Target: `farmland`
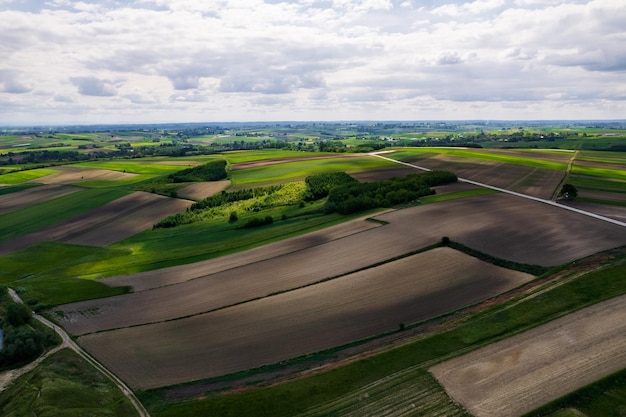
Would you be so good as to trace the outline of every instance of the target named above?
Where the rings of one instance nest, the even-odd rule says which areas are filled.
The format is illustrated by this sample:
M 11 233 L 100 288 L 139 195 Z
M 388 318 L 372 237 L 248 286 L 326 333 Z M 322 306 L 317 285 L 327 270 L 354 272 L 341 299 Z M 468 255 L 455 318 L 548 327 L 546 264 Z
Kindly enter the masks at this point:
M 626 163 L 622 153 L 594 150 L 621 146 L 614 136 L 584 128 L 457 132 L 414 127 L 415 135 L 395 124 L 396 135 L 362 134 L 364 127 L 304 126 L 139 132 L 11 138 L 11 149 L 16 164 L 2 167 L 0 201 L 0 284 L 18 289 L 25 301 L 76 336 L 78 343 L 137 390 L 153 416 L 301 415 L 468 415 L 446 392 L 474 415 L 521 415 L 624 368 L 619 322 L 623 293 L 625 227 L 563 209 L 564 204 L 623 221 L 626 215 L 623 186 Z M 344 172 L 365 183 L 417 172 L 392 160 L 453 172 L 464 179 L 553 201 L 563 183 L 575 184 L 579 197 L 549 205 L 464 182 L 434 187 L 437 193 L 402 205 L 380 207 L 348 216 L 325 212 L 325 199 L 307 201 L 305 178 L 313 174 Z M 174 174 L 212 161 L 226 161 L 228 180 L 173 183 Z M 281 191 L 187 213 L 192 203 L 217 194 L 262 188 Z M 466 384 L 468 366 L 487 368 L 514 356 L 508 345 L 521 348 L 518 367 Z M 171 214 L 186 215 L 190 222 L 151 227 Z M 522 144 L 540 145 L 539 134 L 555 149 L 521 149 Z M 69 160 L 28 162 L 37 157 L 48 158 L 67 151 Z M 389 160 L 368 155 L 364 149 L 384 149 Z M 252 219 L 271 219 L 255 227 L 245 227 Z M 606 347 L 607 358 L 597 354 L 593 347 Z M 557 408 L 577 407 L 565 398 Z M 570 365 L 585 356 L 574 374 Z M 550 352 L 550 359 L 535 354 L 540 351 Z M 438 147 L 442 143 L 473 146 Z M 504 404 L 505 411 L 487 407 Z M 393 145 L 418 144 L 414 149 Z M 539 366 L 547 360 L 553 368 Z

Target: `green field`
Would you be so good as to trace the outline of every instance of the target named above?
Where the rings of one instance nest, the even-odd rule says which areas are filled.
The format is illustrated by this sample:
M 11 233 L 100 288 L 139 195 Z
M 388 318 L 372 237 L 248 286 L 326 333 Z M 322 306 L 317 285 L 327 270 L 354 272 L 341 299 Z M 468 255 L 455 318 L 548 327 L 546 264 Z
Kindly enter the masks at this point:
M 126 189 L 105 188 L 103 189 L 91 189 L 77 192 L 42 203 L 5 214 L 0 216 L 0 242 L 4 242 L 26 234 L 60 222 L 99 207 L 129 193 Z
M 0 393 L 0 414 L 4 417 L 24 417 L 28 416 L 51 417 L 67 416 L 124 417 L 138 416 L 137 412 L 129 401 L 114 384 L 71 350 L 63 349 L 47 358 L 34 370 L 20 377 L 6 390 Z
M 361 157 L 318 159 L 284 163 L 262 167 L 233 171 L 231 173 L 231 178 L 234 184 L 238 185 L 272 183 L 279 183 L 290 181 L 303 180 L 306 176 L 326 172 L 344 171 L 350 174 L 376 168 L 396 167 L 396 165 L 392 162 L 369 156 Z
M 454 148 L 395 148 L 396 152 L 384 156 L 401 161 L 411 158 L 418 157 L 428 157 L 434 154 L 443 154 L 462 158 L 494 161 L 546 169 L 565 171 L 567 168 L 567 163 L 557 162 L 533 157 L 533 153 L 529 152 L 527 157 L 509 155 L 485 150 L 478 150 Z
M 0 175 L 0 184 L 10 184 L 8 185 L 18 184 L 39 178 L 59 172 L 58 170 L 41 168 L 39 169 L 26 170 L 8 173 L 9 174 Z

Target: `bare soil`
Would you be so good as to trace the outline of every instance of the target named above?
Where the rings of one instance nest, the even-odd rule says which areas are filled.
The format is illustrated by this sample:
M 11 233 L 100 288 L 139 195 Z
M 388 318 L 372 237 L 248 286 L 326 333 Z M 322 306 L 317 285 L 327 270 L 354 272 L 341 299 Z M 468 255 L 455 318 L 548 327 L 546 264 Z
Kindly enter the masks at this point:
M 442 384 L 450 396 L 477 417 L 516 417 L 539 407 L 566 394 L 620 370 L 626 368 L 626 297 L 622 296 L 593 306 L 561 318 L 531 330 L 435 366 L 430 370 Z
M 127 173 L 110 170 L 75 167 L 66 165 L 55 167 L 55 170 L 59 170 L 60 172 L 29 181 L 30 182 L 49 184 L 69 184 L 78 183 L 82 181 L 104 180 L 111 181 L 120 180 L 135 177 L 136 174 Z
M 426 168 L 434 170 L 445 170 L 453 172 L 459 177 L 497 187 L 549 200 L 565 174 L 564 172 L 487 160 L 462 158 L 443 154 L 433 154 L 429 157 L 421 156 L 415 163 Z
M 179 190 L 178 191 L 178 195 L 182 197 L 189 198 L 195 200 L 199 200 L 210 197 L 224 190 L 230 186 L 230 181 L 213 181 L 209 182 L 200 182 L 189 185 Z
M 80 188 L 67 185 L 44 185 L 0 196 L 0 215 L 4 214 L 47 201 L 66 195 L 67 195 L 80 190 Z
M 114 372 L 137 388 L 150 388 L 232 373 L 327 349 L 388 331 L 397 330 L 400 323 L 417 322 L 474 303 L 518 286 L 532 279 L 530 275 L 493 266 L 448 248 L 440 248 L 319 284 L 201 315 L 168 322 L 92 334 L 79 338 L 79 342 Z
M 5 254 L 25 248 L 46 241 L 52 241 L 95 246 L 106 246 L 147 229 L 162 218 L 186 209 L 193 202 L 186 200 L 175 199 L 144 192 L 136 192 L 83 214 L 33 233 L 19 237 L 13 240 L 0 244 L 0 254 Z
M 78 334 L 168 320 L 206 312 L 318 282 L 328 278 L 351 272 L 436 243 L 444 236 L 496 257 L 522 263 L 550 266 L 563 264 L 599 252 L 626 244 L 626 229 L 579 214 L 511 195 L 490 194 L 420 206 L 380 214 L 375 218 L 389 223 L 381 227 L 366 227 L 354 222 L 347 229 L 330 229 L 234 255 L 199 263 L 104 280 L 105 283 L 155 289 L 98 300 L 94 300 L 58 307 L 65 315 L 62 323 L 71 333 Z

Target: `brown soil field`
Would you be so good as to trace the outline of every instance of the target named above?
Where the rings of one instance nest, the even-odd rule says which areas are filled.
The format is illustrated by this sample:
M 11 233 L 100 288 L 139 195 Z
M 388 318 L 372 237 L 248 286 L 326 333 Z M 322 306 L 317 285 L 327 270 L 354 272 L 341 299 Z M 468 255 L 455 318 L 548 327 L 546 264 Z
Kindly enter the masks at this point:
M 559 185 L 565 174 L 564 172 L 531 167 L 494 161 L 474 159 L 470 161 L 466 158 L 444 155 L 433 154 L 425 159 L 423 155 L 414 164 L 433 170 L 445 170 L 453 172 L 462 178 L 521 193 L 545 199 L 550 199 L 555 190 Z
M 83 214 L 33 233 L 15 239 L 0 245 L 0 254 L 5 254 L 25 248 L 44 241 L 53 241 L 83 245 L 100 246 L 106 246 L 149 228 L 159 220 L 169 215 L 185 210 L 193 202 L 186 200 L 175 199 L 144 192 L 135 192 Z
M 80 190 L 80 188 L 67 185 L 44 185 L 0 196 L 0 215 L 4 214 L 30 206 L 60 197 Z
M 436 316 L 485 299 L 527 282 L 533 276 L 496 267 L 448 248 L 440 248 L 319 284 L 205 314 L 178 320 L 93 334 L 79 338 L 79 343 L 115 373 L 134 387 L 143 389 L 174 384 L 191 380 L 222 375 L 257 367 L 341 345 L 385 332 L 397 330 L 400 323 L 412 323 Z
M 477 417 L 515 417 L 531 411 L 547 403 L 626 367 L 626 297 L 622 296 L 593 306 L 457 358 L 434 366 L 431 371 L 442 384 L 450 396 Z
M 575 208 L 583 210 L 600 215 L 620 221 L 626 222 L 626 207 L 622 206 L 617 206 L 585 202 L 575 201 L 562 201 L 561 203 Z
M 126 173 L 112 170 L 98 169 L 84 168 L 69 166 L 59 166 L 54 168 L 62 172 L 60 172 L 32 180 L 27 182 L 30 182 L 48 184 L 68 184 L 77 183 L 82 181 L 103 180 L 112 181 L 135 177 L 137 174 Z
M 135 292 L 158 288 L 170 285 L 177 284 L 209 275 L 277 257 L 319 245 L 374 228 L 379 227 L 379 223 L 367 221 L 363 217 L 303 235 L 279 241 L 266 245 L 241 252 L 191 264 L 172 267 L 151 271 L 102 279 L 101 282 L 111 286 L 131 286 Z
M 370 228 L 346 235 L 325 235 L 323 230 L 287 243 L 282 242 L 242 253 L 194 264 L 104 280 L 108 284 L 128 285 L 155 289 L 99 300 L 93 300 L 58 307 L 65 315 L 61 322 L 71 333 L 77 334 L 173 319 L 206 312 L 317 282 L 338 275 L 348 273 L 440 241 L 445 236 L 488 254 L 517 262 L 549 266 L 558 265 L 626 244 L 626 229 L 599 220 L 544 204 L 505 194 L 490 194 L 419 206 L 380 214 L 375 218 L 388 222 L 385 226 Z
M 191 184 L 179 190 L 178 191 L 178 195 L 182 197 L 189 198 L 196 200 L 207 198 L 224 190 L 230 186 L 230 181 L 226 180 L 227 181 L 218 181 L 202 182 Z

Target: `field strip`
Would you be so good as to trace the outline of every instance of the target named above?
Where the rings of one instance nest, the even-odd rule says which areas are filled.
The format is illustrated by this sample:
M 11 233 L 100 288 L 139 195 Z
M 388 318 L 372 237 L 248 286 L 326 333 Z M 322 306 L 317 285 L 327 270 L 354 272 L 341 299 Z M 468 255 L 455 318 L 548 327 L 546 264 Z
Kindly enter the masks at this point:
M 79 191 L 81 190 L 81 188 L 65 185 L 44 185 L 0 196 L 0 215 L 4 214 L 46 201 Z
M 89 334 L 78 339 L 79 343 L 114 372 L 134 387 L 147 388 L 170 385 L 191 380 L 213 377 L 267 365 L 332 348 L 398 329 L 400 323 L 416 323 L 473 304 L 516 287 L 532 279 L 531 275 L 509 270 L 492 265 L 449 248 L 438 248 L 326 282 L 216 311 L 178 320 Z
M 159 220 L 169 215 L 183 210 L 191 205 L 191 201 L 171 198 L 143 192 L 135 192 L 94 209 L 64 221 L 6 242 L 0 244 L 0 256 L 9 253 L 29 247 L 41 242 L 51 241 L 98 246 L 105 246 L 118 241 L 149 228 Z
M 516 192 L 482 183 L 477 182 L 461 178 L 459 178 L 459 181 L 487 188 L 535 201 L 575 212 L 581 214 L 624 227 L 626 227 L 626 222 L 624 222 L 572 207 L 562 205 L 550 200 L 543 199 L 536 197 Z M 370 155 L 390 161 L 415 168 L 421 170 L 430 171 L 430 169 L 416 165 L 392 159 L 372 152 Z
M 263 261 L 323 244 L 363 232 L 372 229 L 380 227 L 379 223 L 367 221 L 365 216 L 350 221 L 299 236 L 283 240 L 241 252 L 191 264 L 176 266 L 150 271 L 101 279 L 100 282 L 113 286 L 132 286 L 134 292 L 139 292 L 174 285 Z
M 434 366 L 430 370 L 441 383 L 452 398 L 477 417 L 517 417 L 547 403 L 626 367 L 626 296 L 620 296 L 573 313 L 504 340 Z

